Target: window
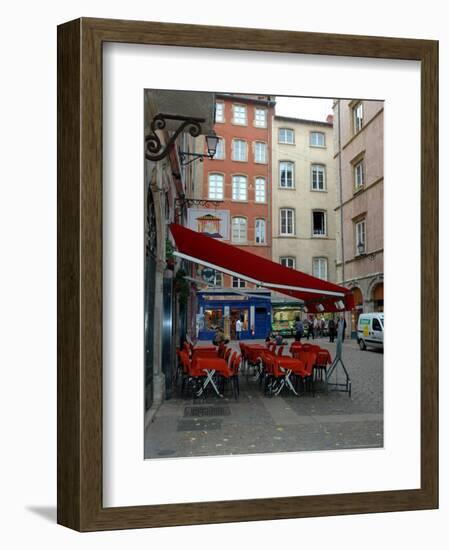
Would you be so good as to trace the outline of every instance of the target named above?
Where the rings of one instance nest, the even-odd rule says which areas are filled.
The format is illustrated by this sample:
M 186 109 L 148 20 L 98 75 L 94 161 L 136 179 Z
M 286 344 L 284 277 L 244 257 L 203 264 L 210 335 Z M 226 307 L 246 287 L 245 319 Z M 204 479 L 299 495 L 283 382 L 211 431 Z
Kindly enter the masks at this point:
M 294 235 L 295 229 L 294 210 L 292 209 L 284 208 L 280 210 L 280 235 Z
M 362 129 L 363 125 L 363 106 L 362 102 L 358 102 L 353 108 L 353 123 L 354 133 L 358 132 Z
M 232 177 L 232 199 L 234 200 L 247 201 L 247 177 L 239 175 Z
M 236 243 L 246 243 L 247 239 L 247 222 L 246 218 L 240 217 L 232 217 L 232 241 Z
M 223 285 L 223 280 L 222 273 L 217 271 L 215 271 L 214 274 L 214 279 L 212 283 L 215 287 L 222 287 Z
M 254 122 L 255 126 L 260 127 L 266 127 L 267 125 L 267 111 L 264 109 L 260 108 L 256 108 L 255 111 L 255 117 Z
M 224 196 L 224 176 L 221 174 L 209 174 L 209 186 L 208 199 L 223 200 Z
M 364 186 L 364 163 L 363 159 L 362 159 L 354 165 L 354 186 L 355 192 Z
M 325 134 L 321 132 L 311 132 L 310 135 L 310 146 L 317 147 L 325 147 Z
M 355 255 L 357 256 L 365 253 L 366 249 L 366 230 L 365 219 L 355 223 Z
M 216 308 L 212 309 L 204 309 L 204 323 L 205 329 L 210 331 L 215 330 L 218 328 L 223 328 L 223 314 L 221 309 Z
M 326 216 L 324 211 L 312 211 L 312 236 L 322 236 L 326 235 Z
M 246 125 L 247 123 L 247 110 L 245 105 L 235 105 L 234 103 L 233 108 L 233 123 L 235 124 Z
M 235 139 L 233 139 L 232 144 L 232 159 L 236 161 L 247 161 L 247 144 L 245 140 Z
M 279 144 L 280 143 L 287 144 L 294 144 L 295 138 L 294 130 L 286 128 L 279 128 L 278 137 Z
M 219 138 L 217 145 L 216 152 L 213 158 L 214 160 L 216 159 L 220 160 L 224 159 L 225 155 L 225 149 L 224 142 L 223 138 Z
M 266 182 L 265 178 L 261 177 L 257 177 L 255 181 L 255 202 L 266 202 Z
M 255 142 L 255 162 L 262 163 L 266 163 L 266 143 L 262 142 Z
M 287 161 L 280 161 L 280 188 L 294 188 L 294 163 Z
M 325 182 L 325 166 L 317 164 L 312 164 L 312 190 L 319 191 L 324 191 L 326 183 Z
M 285 266 L 283 267 L 288 267 L 294 269 L 295 269 L 296 265 L 296 261 L 294 257 L 281 257 L 280 260 L 281 265 Z
M 256 244 L 265 244 L 266 240 L 266 227 L 265 220 L 263 219 L 256 219 L 255 222 L 255 240 Z
M 222 102 L 217 102 L 215 105 L 215 122 L 224 122 L 224 103 Z
M 232 278 L 232 287 L 235 288 L 245 288 L 246 286 L 246 281 L 234 276 Z
M 316 257 L 318 258 L 313 258 L 313 276 L 324 280 L 327 280 L 328 276 L 327 275 L 327 271 L 328 263 L 327 258 L 323 257 Z

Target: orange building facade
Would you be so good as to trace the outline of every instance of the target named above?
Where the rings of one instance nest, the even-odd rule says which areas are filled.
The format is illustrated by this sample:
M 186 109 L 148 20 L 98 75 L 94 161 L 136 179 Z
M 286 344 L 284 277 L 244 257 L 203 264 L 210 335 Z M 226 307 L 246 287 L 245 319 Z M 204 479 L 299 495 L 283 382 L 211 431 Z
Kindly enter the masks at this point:
M 275 103 L 271 97 L 228 94 L 216 94 L 216 119 L 214 129 L 220 140 L 214 159 L 205 159 L 202 189 L 202 198 L 217 201 L 219 209 L 229 211 L 229 243 L 271 260 L 272 252 L 271 176 L 272 172 L 271 145 L 271 129 Z M 216 286 L 240 288 L 246 284 L 227 275 L 223 275 Z

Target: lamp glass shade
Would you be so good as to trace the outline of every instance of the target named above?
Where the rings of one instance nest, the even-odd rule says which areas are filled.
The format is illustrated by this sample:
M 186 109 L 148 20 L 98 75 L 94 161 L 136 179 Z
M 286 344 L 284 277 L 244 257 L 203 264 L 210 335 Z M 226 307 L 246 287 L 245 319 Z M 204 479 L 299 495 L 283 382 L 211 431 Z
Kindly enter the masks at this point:
M 357 246 L 359 254 L 363 254 L 365 250 L 365 244 L 363 242 L 359 242 Z
M 216 151 L 219 139 L 216 135 L 207 135 L 206 138 L 206 142 L 207 146 L 208 154 L 213 157 L 216 153 Z

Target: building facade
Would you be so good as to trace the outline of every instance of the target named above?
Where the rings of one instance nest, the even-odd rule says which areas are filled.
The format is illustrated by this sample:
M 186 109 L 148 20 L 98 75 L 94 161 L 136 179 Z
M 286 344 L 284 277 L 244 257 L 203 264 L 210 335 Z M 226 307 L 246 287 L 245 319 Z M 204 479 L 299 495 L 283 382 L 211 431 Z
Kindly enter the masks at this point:
M 275 116 L 273 124 L 273 152 L 272 173 L 273 187 L 272 192 L 273 234 L 272 259 L 284 265 L 332 282 L 336 281 L 335 258 L 335 228 L 336 181 L 333 158 L 333 150 L 332 121 L 324 122 L 311 121 L 279 116 Z
M 202 141 L 191 136 L 187 130 L 179 134 L 174 142 L 173 138 L 183 119 L 167 119 L 165 128 L 153 130 L 152 123 L 162 114 L 203 119 L 201 133 L 208 133 L 212 131 L 214 112 L 214 94 L 202 92 L 180 92 L 147 90 L 144 95 L 144 126 L 146 143 L 143 190 L 145 209 L 145 224 L 143 229 L 145 237 L 144 287 L 144 358 L 145 380 L 145 421 L 147 425 L 163 400 L 170 397 L 173 389 L 173 378 L 176 366 L 175 350 L 181 335 L 186 333 L 189 322 L 196 314 L 195 294 L 190 292 L 184 277 L 192 268 L 173 256 L 174 245 L 168 226 L 171 222 L 185 223 L 186 212 L 182 205 L 183 197 L 192 193 L 199 176 L 195 163 L 183 166 L 180 151 L 196 152 L 202 145 Z M 157 151 L 152 152 L 148 146 L 150 142 Z
M 358 318 L 361 312 L 383 311 L 384 234 L 383 173 L 383 113 L 384 105 L 382 101 L 338 100 L 334 102 L 334 136 L 335 166 L 338 182 L 338 202 L 336 210 L 337 228 L 337 282 L 353 290 L 356 308 L 347 319 L 352 335 L 355 335 Z
M 204 159 L 201 198 L 212 203 L 206 205 L 207 212 L 197 218 L 198 224 L 207 222 L 211 228 L 218 213 L 225 218 L 227 231 L 220 235 L 215 235 L 231 244 L 254 254 L 270 259 L 272 255 L 271 180 L 271 139 L 272 131 L 271 127 L 275 104 L 272 97 L 228 94 L 216 94 L 215 124 L 214 129 L 219 141 L 216 154 L 213 159 Z M 229 320 L 225 319 L 222 325 L 229 338 L 234 334 L 236 319 L 241 318 L 244 331 L 248 335 L 255 330 L 255 318 L 251 317 L 252 308 L 232 308 L 226 306 L 231 316 Z M 216 272 L 213 283 L 215 287 L 226 289 L 234 289 L 237 293 L 254 286 L 237 277 Z M 208 309 L 203 324 L 206 334 L 214 323 Z M 202 268 L 198 268 L 197 276 L 201 278 Z

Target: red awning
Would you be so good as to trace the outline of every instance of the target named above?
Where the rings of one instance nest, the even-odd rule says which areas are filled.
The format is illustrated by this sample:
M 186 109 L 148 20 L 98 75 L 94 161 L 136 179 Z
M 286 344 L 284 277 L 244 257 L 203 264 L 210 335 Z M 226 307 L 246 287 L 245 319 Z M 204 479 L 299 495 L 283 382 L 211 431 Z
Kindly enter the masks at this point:
M 177 249 L 175 254 L 179 257 L 262 286 L 276 291 L 303 301 L 308 311 L 312 313 L 318 313 L 323 311 L 334 312 L 353 309 L 354 305 L 352 293 L 349 289 L 283 266 L 274 262 L 218 240 L 201 234 L 177 224 L 171 224 L 170 229 L 176 243 Z

